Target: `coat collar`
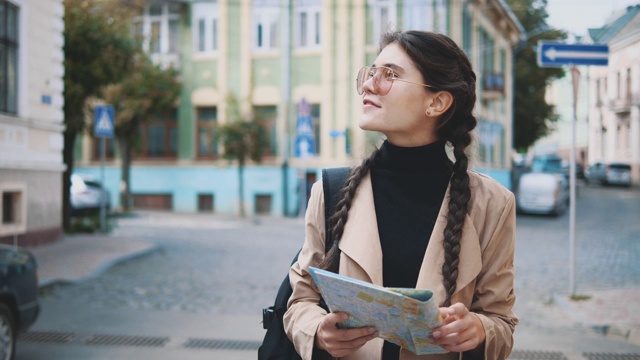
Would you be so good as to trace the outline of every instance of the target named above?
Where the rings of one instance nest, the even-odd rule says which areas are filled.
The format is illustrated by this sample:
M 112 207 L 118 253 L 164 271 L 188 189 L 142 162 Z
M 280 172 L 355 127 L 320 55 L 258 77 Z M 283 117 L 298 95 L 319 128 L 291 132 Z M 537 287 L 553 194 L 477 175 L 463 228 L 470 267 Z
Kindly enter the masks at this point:
M 345 255 L 365 272 L 369 279 L 364 279 L 381 286 L 383 281 L 382 266 L 382 253 L 376 217 L 372 186 L 370 174 L 366 174 L 362 180 L 356 191 L 340 243 L 341 252 Z M 444 262 L 443 234 L 446 224 L 446 218 L 450 195 L 450 185 L 447 190 L 436 221 L 423 261 L 417 283 L 417 288 L 426 289 L 433 291 L 440 304 L 445 298 L 441 269 Z M 482 266 L 479 239 L 471 218 L 467 215 L 463 228 L 463 234 L 460 244 L 460 257 L 458 271 L 457 290 L 461 289 L 471 282 L 479 273 Z

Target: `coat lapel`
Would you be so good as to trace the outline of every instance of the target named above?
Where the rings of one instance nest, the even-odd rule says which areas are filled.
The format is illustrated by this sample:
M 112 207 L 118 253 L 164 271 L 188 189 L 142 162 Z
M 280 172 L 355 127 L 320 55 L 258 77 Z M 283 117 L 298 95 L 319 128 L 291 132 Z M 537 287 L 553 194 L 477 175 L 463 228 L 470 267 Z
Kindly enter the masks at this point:
M 450 185 L 446 193 L 437 218 L 421 267 L 416 287 L 433 291 L 438 303 L 443 303 L 446 297 L 445 290 L 443 284 L 442 267 L 445 258 L 443 245 L 444 239 L 444 232 L 447 222 L 448 205 L 450 200 Z M 478 235 L 473 226 L 472 220 L 467 213 L 463 229 L 463 233 L 460 242 L 460 254 L 456 292 L 460 290 L 470 283 L 479 273 L 482 267 L 480 246 Z
M 343 235 L 339 246 L 343 254 L 347 256 L 363 269 L 369 278 L 368 280 L 374 284 L 382 286 L 383 279 L 382 274 L 382 253 L 375 211 L 371 179 L 368 173 L 362 180 L 358 187 L 349 212 L 349 217 L 346 223 Z M 341 269 L 341 272 L 351 276 L 355 274 L 349 274 L 349 269 Z

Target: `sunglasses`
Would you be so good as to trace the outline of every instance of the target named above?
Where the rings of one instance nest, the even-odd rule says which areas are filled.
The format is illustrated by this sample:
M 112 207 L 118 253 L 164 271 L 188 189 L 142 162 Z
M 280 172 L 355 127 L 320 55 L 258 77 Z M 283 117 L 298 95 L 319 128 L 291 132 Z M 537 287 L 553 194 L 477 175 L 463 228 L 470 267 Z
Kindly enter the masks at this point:
M 373 85 L 377 94 L 383 96 L 389 93 L 394 81 L 400 81 L 432 88 L 434 86 L 410 81 L 398 78 L 398 76 L 392 68 L 381 66 L 376 67 L 364 67 L 359 70 L 356 82 L 357 91 L 359 95 L 364 95 L 364 85 L 368 80 L 373 79 Z

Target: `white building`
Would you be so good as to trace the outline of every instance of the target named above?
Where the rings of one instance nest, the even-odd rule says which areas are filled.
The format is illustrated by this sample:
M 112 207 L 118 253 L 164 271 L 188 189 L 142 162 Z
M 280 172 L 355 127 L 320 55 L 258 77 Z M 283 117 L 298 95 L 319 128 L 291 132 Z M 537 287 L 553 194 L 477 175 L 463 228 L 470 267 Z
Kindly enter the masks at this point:
M 609 45 L 609 63 L 607 67 L 590 67 L 590 94 L 591 102 L 589 112 L 589 162 L 622 162 L 631 163 L 634 183 L 640 182 L 640 5 L 628 7 L 609 21 L 602 28 L 589 30 L 593 43 L 605 43 Z
M 56 240 L 62 232 L 62 173 L 65 169 L 62 156 L 63 144 L 63 92 L 64 56 L 63 49 L 64 9 L 62 0 L 33 1 L 25 0 L 0 0 L 0 15 L 4 18 L 0 22 L 0 228 L 0 242 L 11 243 L 15 241 L 20 245 L 29 245 Z

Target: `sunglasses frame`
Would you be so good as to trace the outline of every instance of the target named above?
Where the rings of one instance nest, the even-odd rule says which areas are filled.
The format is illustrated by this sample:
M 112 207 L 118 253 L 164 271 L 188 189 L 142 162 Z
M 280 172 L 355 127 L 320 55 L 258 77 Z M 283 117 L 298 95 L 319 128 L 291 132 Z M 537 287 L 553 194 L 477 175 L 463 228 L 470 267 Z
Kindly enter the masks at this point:
M 378 84 L 379 80 L 373 83 L 379 95 L 383 96 L 387 95 L 390 91 L 392 87 L 394 81 L 398 81 L 424 86 L 430 88 L 434 88 L 433 86 L 426 84 L 411 81 L 403 79 L 400 79 L 393 69 L 385 66 L 379 66 L 369 67 L 365 66 L 358 71 L 358 75 L 356 79 L 356 89 L 359 95 L 363 95 L 365 91 L 364 90 L 364 84 L 368 81 L 372 79 L 376 79 L 376 76 L 378 76 L 378 69 L 382 69 L 387 70 L 387 75 L 384 79 L 381 74 L 378 78 L 379 79 L 390 82 L 389 88 L 384 94 L 380 92 L 381 87 Z M 359 83 L 361 76 L 359 75 L 363 73 L 368 74 L 367 79 Z M 376 72 L 372 75 L 370 75 L 372 70 Z M 389 73 L 391 75 L 389 78 Z

